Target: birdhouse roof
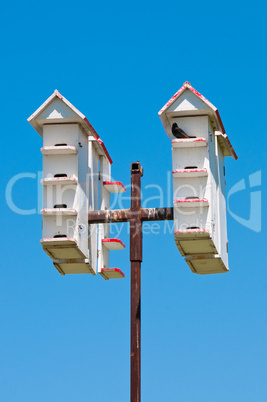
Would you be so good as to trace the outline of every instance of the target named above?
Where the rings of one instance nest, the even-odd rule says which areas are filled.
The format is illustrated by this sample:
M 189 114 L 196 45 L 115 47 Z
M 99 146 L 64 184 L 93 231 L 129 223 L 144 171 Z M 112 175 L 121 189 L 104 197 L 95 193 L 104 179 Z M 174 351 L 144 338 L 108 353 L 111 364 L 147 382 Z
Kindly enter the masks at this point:
M 103 142 L 86 117 L 76 108 L 63 96 L 59 92 L 58 90 L 55 90 L 53 94 L 28 118 L 29 122 L 40 135 L 43 136 L 43 124 L 64 123 L 76 123 L 80 124 L 84 131 L 88 136 L 93 136 L 108 159 L 111 164 L 112 162 L 110 156 Z
M 172 132 L 171 127 L 173 118 L 178 117 L 208 115 L 214 130 L 218 132 L 217 135 L 221 136 L 219 141 L 224 151 L 224 156 L 231 156 L 237 159 L 237 156 L 230 142 L 228 137 L 225 133 L 225 129 L 222 122 L 218 109 L 202 95 L 192 87 L 190 83 L 186 81 L 183 85 L 162 108 L 158 113 L 167 134 L 172 139 Z

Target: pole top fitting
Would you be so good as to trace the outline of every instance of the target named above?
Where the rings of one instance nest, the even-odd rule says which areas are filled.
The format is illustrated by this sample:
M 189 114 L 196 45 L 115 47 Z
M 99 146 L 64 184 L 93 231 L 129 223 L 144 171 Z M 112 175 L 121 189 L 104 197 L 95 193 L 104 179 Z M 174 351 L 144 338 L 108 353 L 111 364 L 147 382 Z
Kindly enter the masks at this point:
M 131 163 L 131 173 L 141 173 L 141 176 L 143 176 L 143 169 L 140 163 L 139 162 L 138 160 L 137 162 L 135 162 Z

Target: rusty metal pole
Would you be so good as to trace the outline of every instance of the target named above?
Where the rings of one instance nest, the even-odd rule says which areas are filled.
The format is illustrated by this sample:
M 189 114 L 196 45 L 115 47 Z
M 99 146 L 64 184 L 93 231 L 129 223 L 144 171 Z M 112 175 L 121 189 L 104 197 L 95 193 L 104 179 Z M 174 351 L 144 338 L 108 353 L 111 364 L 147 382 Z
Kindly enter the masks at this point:
M 131 272 L 131 402 L 140 402 L 141 398 L 141 273 L 142 251 L 142 231 L 141 208 L 141 178 L 143 174 L 143 169 L 139 162 L 131 163 L 131 208 L 130 231 L 130 250 Z
M 122 210 L 110 210 L 90 211 L 88 215 L 89 224 L 124 222 L 130 222 L 130 250 L 131 272 L 131 392 L 131 402 L 140 402 L 141 398 L 141 273 L 142 251 L 142 221 L 152 221 L 173 220 L 173 208 L 147 208 L 143 209 L 141 206 L 141 178 L 143 175 L 143 170 L 140 162 L 131 163 L 131 208 Z

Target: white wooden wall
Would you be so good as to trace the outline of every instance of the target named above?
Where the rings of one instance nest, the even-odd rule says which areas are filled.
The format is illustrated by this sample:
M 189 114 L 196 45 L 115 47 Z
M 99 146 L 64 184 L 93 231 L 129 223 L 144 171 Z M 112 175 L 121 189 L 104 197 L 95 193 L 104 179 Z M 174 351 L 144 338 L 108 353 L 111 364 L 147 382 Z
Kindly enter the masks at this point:
M 98 210 L 99 183 L 99 162 L 100 158 L 96 148 L 94 144 L 96 140 L 94 137 L 89 137 L 89 163 L 88 178 L 87 178 L 89 185 L 88 197 L 89 205 L 89 210 Z M 89 245 L 89 260 L 94 272 L 97 273 L 97 236 L 98 238 L 97 229 L 98 231 L 97 225 L 89 225 L 89 237 L 88 241 Z
M 175 173 L 173 180 L 173 196 L 174 200 L 193 196 L 197 196 L 201 199 L 205 199 L 211 200 L 211 195 L 214 190 L 214 184 L 211 179 L 210 170 L 210 163 L 208 141 L 208 116 L 197 117 L 177 118 L 173 120 L 189 135 L 203 138 L 207 141 L 205 146 L 197 147 L 190 146 L 178 148 L 172 147 L 172 169 L 174 173 L 178 169 L 184 169 L 189 166 L 195 166 L 200 169 L 207 168 L 208 175 L 203 177 L 196 177 L 188 175 L 184 177 L 175 178 Z M 185 208 L 174 204 L 174 226 L 175 230 L 183 230 L 194 225 L 211 231 L 212 217 L 211 208 L 207 207 Z
M 53 216 L 43 216 L 43 238 L 52 238 L 56 235 L 62 234 L 75 239 L 79 249 L 85 258 L 88 258 L 88 247 L 87 236 L 88 226 L 86 217 L 88 216 L 88 209 L 86 193 L 86 170 L 81 167 L 87 164 L 88 146 L 87 137 L 77 124 L 68 124 L 44 125 L 43 132 L 44 146 L 54 146 L 59 143 L 64 143 L 75 146 L 77 153 L 76 155 L 61 154 L 55 155 L 43 155 L 43 179 L 52 178 L 58 174 L 66 174 L 68 177 L 77 179 L 77 184 L 65 184 L 61 181 L 57 184 L 48 185 L 44 184 L 43 199 L 43 209 L 53 209 L 56 204 L 66 204 L 68 209 L 75 209 L 78 215 L 70 215 L 60 214 Z M 68 136 L 64 137 L 64 131 L 66 128 Z
M 185 140 L 183 146 L 180 146 L 178 141 L 173 136 L 172 153 L 173 183 L 174 213 L 174 230 L 179 232 L 175 238 L 178 249 L 185 255 L 188 261 L 192 258 L 191 264 L 188 265 L 192 268 L 192 262 L 206 273 L 205 268 L 212 273 L 214 266 L 214 272 L 222 272 L 228 269 L 227 237 L 226 220 L 224 164 L 223 152 L 217 142 L 217 138 L 211 124 L 208 116 L 189 116 L 187 117 L 175 117 L 173 120 L 189 135 L 204 139 L 201 146 L 193 146 L 193 140 L 189 141 Z M 209 202 L 200 207 L 196 203 L 192 203 L 190 208 L 184 206 L 185 204 L 174 202 L 177 200 L 183 200 L 187 197 L 198 197 Z M 189 167 L 206 170 L 207 174 L 203 171 L 198 177 L 196 173 L 189 173 L 184 176 L 178 172 Z M 194 260 L 198 254 L 209 254 L 215 254 L 216 258 L 211 256 L 210 260 L 204 264 Z M 205 232 L 201 234 L 193 234 L 194 238 L 189 238 L 188 233 L 192 227 L 197 227 Z M 219 262 L 221 258 L 223 264 Z
M 100 182 L 99 195 L 99 210 L 108 210 L 110 207 L 110 193 L 103 185 L 103 181 L 111 181 L 111 166 L 109 162 L 103 155 L 100 159 L 100 179 L 99 184 Z M 98 241 L 98 272 L 100 273 L 102 268 L 109 268 L 109 250 L 102 244 L 102 240 L 109 238 L 109 224 L 99 224 L 98 227 L 99 232 Z

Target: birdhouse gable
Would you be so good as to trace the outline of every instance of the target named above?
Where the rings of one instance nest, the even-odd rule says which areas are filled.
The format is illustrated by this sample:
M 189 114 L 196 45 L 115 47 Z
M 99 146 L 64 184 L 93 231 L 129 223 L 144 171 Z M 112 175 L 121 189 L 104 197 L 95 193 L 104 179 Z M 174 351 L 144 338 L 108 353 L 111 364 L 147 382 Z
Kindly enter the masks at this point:
M 219 113 L 217 108 L 202 95 L 198 91 L 193 88 L 189 82 L 185 82 L 183 85 L 163 107 L 158 113 L 168 137 L 173 139 L 173 123 L 182 124 L 181 129 L 186 131 L 187 129 L 190 137 L 191 135 L 207 137 L 209 131 L 206 131 L 206 135 L 203 135 L 197 126 L 197 130 L 190 126 L 190 125 L 195 118 L 195 124 L 199 118 L 206 116 L 206 122 L 209 122 L 210 131 L 214 133 L 216 131 L 220 132 L 220 136 L 218 136 L 220 146 L 222 147 L 224 156 L 231 156 L 237 159 L 235 152 L 227 136 Z
M 209 116 L 210 120 L 212 124 L 213 130 L 218 130 L 225 134 L 225 130 L 224 128 L 217 108 L 202 95 L 192 87 L 190 83 L 186 82 L 183 85 L 174 95 L 163 107 L 159 112 L 159 115 L 167 134 L 170 138 L 172 137 L 171 126 L 173 119 L 180 117 L 189 116 L 196 116 L 205 115 Z
M 217 108 L 202 95 L 196 90 L 192 87 L 190 83 L 186 81 L 183 85 L 173 96 L 163 107 L 159 112 L 160 117 L 166 113 L 170 112 L 175 110 L 177 106 L 175 105 L 178 99 L 185 100 L 185 98 L 188 98 L 184 104 L 181 110 L 207 110 L 211 110 L 215 113 L 219 113 L 218 112 Z M 223 123 L 220 121 L 221 125 Z M 219 114 L 218 117 L 219 119 Z
M 28 119 L 28 121 L 39 134 L 42 138 L 43 136 L 44 125 L 78 123 L 88 137 L 93 137 L 96 141 L 99 149 L 99 153 L 102 154 L 112 163 L 110 156 L 103 142 L 86 117 L 76 108 L 63 96 L 56 90 Z
M 60 120 L 65 119 L 73 121 L 75 119 L 77 119 L 77 114 L 60 99 L 56 96 L 52 101 L 38 116 L 38 120 L 44 122 L 47 120 L 53 120 L 53 122 Z
M 79 123 L 85 130 L 88 135 L 93 135 L 97 138 L 99 138 L 98 134 L 94 130 L 84 115 L 77 109 L 65 98 L 56 90 L 28 119 L 29 123 L 35 128 L 38 133 L 42 136 L 43 132 L 43 124 L 64 123 Z
M 207 110 L 208 108 L 206 104 L 199 98 L 193 93 L 190 90 L 186 89 L 169 107 L 169 108 L 165 111 L 169 113 L 174 112 L 195 111 L 200 111 Z

